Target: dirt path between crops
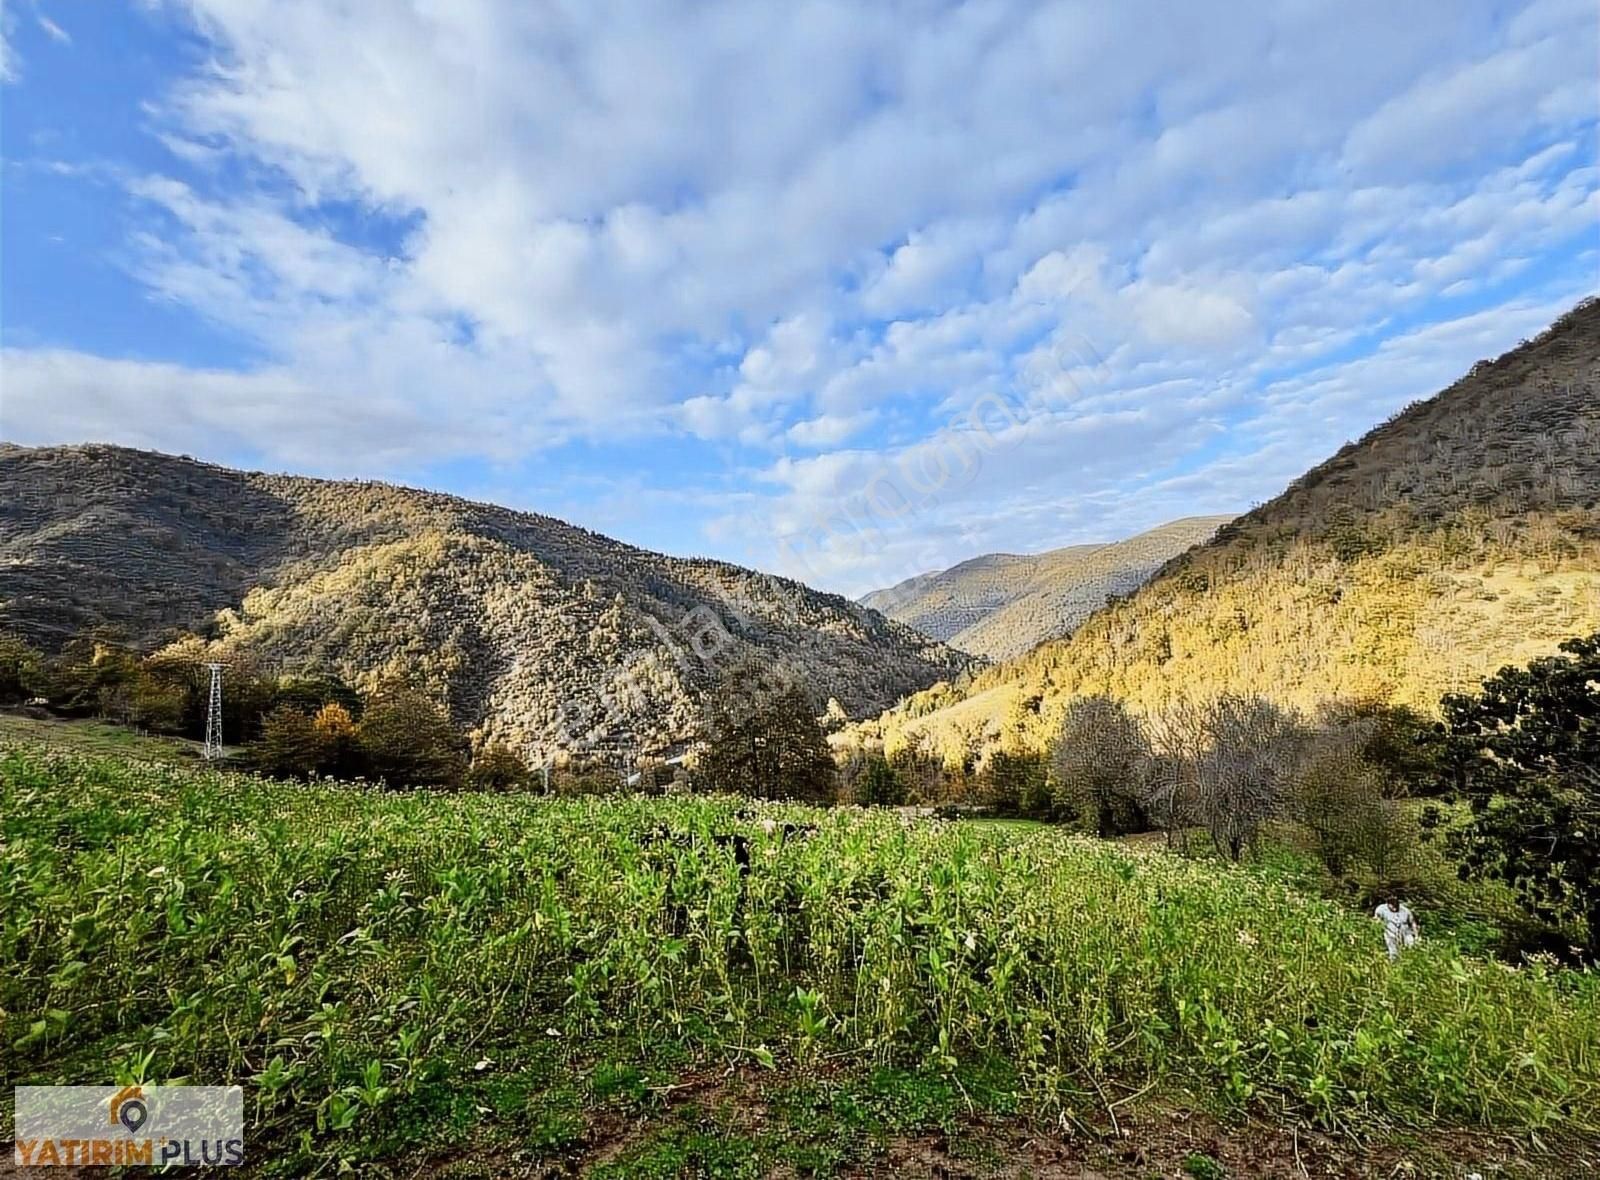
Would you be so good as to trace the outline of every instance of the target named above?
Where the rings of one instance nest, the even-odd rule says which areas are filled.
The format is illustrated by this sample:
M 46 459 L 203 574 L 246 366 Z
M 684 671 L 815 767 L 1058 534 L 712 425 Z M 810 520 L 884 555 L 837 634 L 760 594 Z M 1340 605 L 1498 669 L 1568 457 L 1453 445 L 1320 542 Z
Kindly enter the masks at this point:
M 1170 1177 L 1198 1180 L 1247 1177 L 1268 1180 L 1307 1180 L 1311 1178 L 1444 1177 L 1460 1180 L 1476 1175 L 1485 1179 L 1589 1177 L 1600 1161 L 1597 1145 L 1566 1144 L 1562 1150 L 1533 1154 L 1528 1144 L 1484 1134 L 1434 1133 L 1404 1142 L 1364 1143 L 1263 1124 L 1223 1129 L 1204 1117 L 1152 1111 L 1123 1129 L 1122 1136 L 1092 1139 L 1079 1135 L 1030 1134 L 996 1127 L 994 1141 L 999 1159 L 971 1162 L 955 1156 L 941 1136 L 891 1142 L 883 1158 L 851 1175 L 1006 1180 L 1147 1180 Z
M 1593 1180 L 1600 1171 L 1600 1137 L 1569 1136 L 1544 1140 L 1467 1130 L 1395 1133 L 1383 1138 L 1361 1139 L 1258 1121 L 1226 1126 L 1209 1116 L 1157 1104 L 1119 1111 L 1117 1124 L 1041 1127 L 1019 1119 L 972 1117 L 947 1131 L 892 1137 L 878 1144 L 865 1162 L 847 1163 L 827 1174 L 850 1178 L 903 1177 L 914 1180 L 1363 1180 L 1379 1177 L 1395 1180 Z M 786 1161 L 763 1167 L 751 1156 L 723 1153 L 714 1161 L 690 1155 L 674 1173 L 638 1155 L 668 1126 L 702 1124 L 714 1139 L 720 1131 L 735 1142 L 785 1133 L 757 1091 L 719 1078 L 703 1077 L 673 1088 L 666 1110 L 635 1117 L 613 1110 L 589 1111 L 583 1135 L 559 1156 L 543 1155 L 498 1136 L 437 1152 L 357 1166 L 361 1175 L 398 1180 L 551 1180 L 600 1172 L 612 1176 L 728 1176 L 756 1174 L 772 1180 L 796 1180 L 814 1173 Z M 0 1179 L 41 1180 L 107 1175 L 106 1169 L 20 1168 L 12 1165 L 9 1142 L 0 1156 Z M 233 1175 L 254 1174 L 259 1156 Z
M 1544 1140 L 1469 1130 L 1394 1133 L 1381 1139 L 1365 1139 L 1258 1121 L 1226 1126 L 1209 1116 L 1157 1104 L 1118 1112 L 1117 1125 L 1040 1127 L 1020 1119 L 978 1118 L 963 1121 L 955 1130 L 889 1138 L 866 1162 L 845 1165 L 830 1173 L 841 1177 L 902 1177 L 920 1180 L 1254 1180 L 1365 1180 L 1371 1178 L 1475 1180 L 1593 1180 L 1600 1171 L 1600 1138 L 1571 1136 Z M 579 1177 L 598 1169 L 608 1175 L 663 1174 L 641 1163 L 637 1152 L 670 1123 L 703 1114 L 705 1122 L 737 1135 L 784 1134 L 759 1094 L 735 1083 L 733 1090 L 704 1077 L 675 1091 L 669 1111 L 633 1120 L 615 1112 L 592 1112 L 583 1139 L 564 1159 L 518 1159 L 501 1150 L 491 1171 L 469 1153 L 415 1161 L 392 1174 L 405 1180 L 465 1180 L 469 1177 Z M 789 1180 L 813 1173 L 780 1162 L 757 1173 L 771 1180 Z M 691 1159 L 681 1175 L 732 1175 L 724 1158 L 719 1168 Z M 729 1125 L 730 1098 L 737 1116 Z

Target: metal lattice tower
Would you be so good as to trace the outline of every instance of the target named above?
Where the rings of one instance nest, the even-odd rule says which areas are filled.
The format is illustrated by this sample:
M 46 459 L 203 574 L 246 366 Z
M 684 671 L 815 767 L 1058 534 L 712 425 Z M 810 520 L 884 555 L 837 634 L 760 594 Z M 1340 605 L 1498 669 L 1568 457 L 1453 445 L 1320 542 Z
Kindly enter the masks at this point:
M 222 663 L 208 663 L 207 667 L 210 671 L 210 686 L 205 738 L 204 756 L 208 761 L 222 758 Z

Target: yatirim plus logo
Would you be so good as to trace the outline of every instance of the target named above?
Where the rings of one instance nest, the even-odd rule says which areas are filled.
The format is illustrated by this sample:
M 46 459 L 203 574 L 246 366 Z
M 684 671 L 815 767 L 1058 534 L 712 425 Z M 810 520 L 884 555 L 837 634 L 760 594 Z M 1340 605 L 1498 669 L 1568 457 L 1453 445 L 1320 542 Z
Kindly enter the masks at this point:
M 136 1084 L 119 1087 L 17 1087 L 13 1162 L 24 1167 L 59 1166 L 143 1166 L 156 1167 L 237 1165 L 243 1162 L 242 1093 L 239 1087 L 149 1086 Z
M 109 1105 L 109 1123 L 120 1124 L 132 1135 L 136 1135 L 147 1121 L 149 1116 L 148 1107 L 143 1099 L 143 1088 L 139 1086 L 128 1086 L 117 1092 L 112 1098 Z

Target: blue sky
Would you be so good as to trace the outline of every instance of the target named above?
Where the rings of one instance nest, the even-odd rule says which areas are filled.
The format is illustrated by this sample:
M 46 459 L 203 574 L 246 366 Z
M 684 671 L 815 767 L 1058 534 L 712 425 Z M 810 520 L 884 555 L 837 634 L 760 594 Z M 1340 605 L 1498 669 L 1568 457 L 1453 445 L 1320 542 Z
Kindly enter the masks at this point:
M 551 513 L 655 549 L 728 558 L 852 594 L 978 554 L 1116 538 L 1181 515 L 1244 510 L 1396 409 L 1536 331 L 1600 284 L 1600 172 L 1596 166 L 1600 20 L 1591 1 L 1220 4 L 995 3 L 535 5 L 499 0 L 363 5 L 230 0 L 129 4 L 3 0 L 0 438 L 32 444 L 103 439 L 273 470 L 397 479 Z

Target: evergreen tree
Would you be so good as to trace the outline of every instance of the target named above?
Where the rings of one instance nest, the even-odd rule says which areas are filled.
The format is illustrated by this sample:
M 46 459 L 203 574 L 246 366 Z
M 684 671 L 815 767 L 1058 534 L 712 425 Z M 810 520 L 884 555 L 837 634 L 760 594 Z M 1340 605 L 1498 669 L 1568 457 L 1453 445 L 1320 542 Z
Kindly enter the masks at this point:
M 1506 667 L 1485 682 L 1480 694 L 1447 696 L 1442 704 L 1454 763 L 1465 770 L 1450 777 L 1471 805 L 1473 821 L 1452 835 L 1451 845 L 1466 874 L 1498 878 L 1515 887 L 1529 911 L 1548 921 L 1579 917 L 1588 928 L 1590 950 L 1600 950 L 1600 635 L 1561 643 L 1561 655 L 1534 660 L 1525 668 Z

